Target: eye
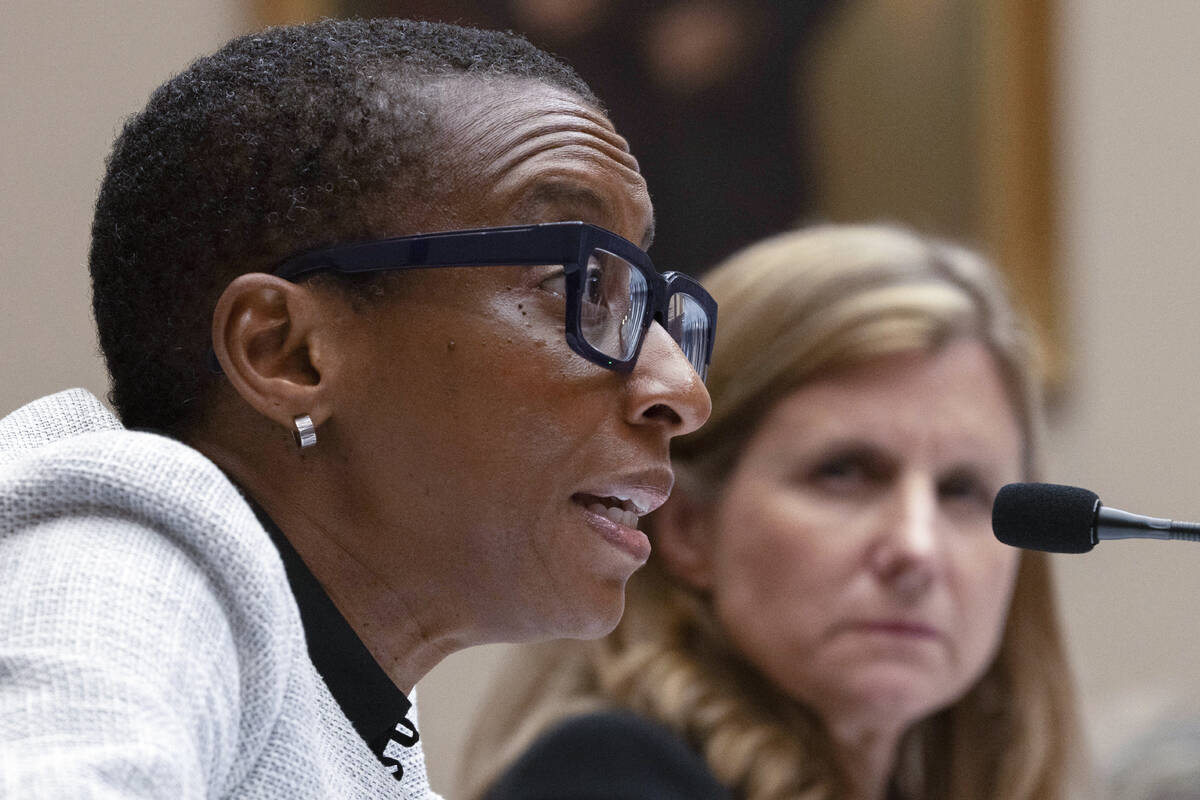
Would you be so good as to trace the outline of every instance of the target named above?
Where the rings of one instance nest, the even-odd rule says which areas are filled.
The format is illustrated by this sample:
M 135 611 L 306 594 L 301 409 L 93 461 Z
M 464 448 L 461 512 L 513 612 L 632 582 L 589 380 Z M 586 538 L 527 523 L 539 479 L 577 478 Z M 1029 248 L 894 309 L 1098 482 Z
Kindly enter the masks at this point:
M 539 288 L 562 297 L 566 296 L 565 272 L 560 268 L 545 278 L 539 284 Z
M 834 456 L 821 460 L 811 471 L 808 477 L 810 482 L 822 490 L 838 494 L 847 494 L 862 488 L 872 480 L 872 471 L 863 457 L 859 455 L 848 454 Z
M 954 503 L 963 503 L 990 511 L 992 499 L 992 493 L 987 483 L 974 471 L 967 469 L 963 469 L 949 473 L 938 482 L 938 496 L 943 501 Z
M 583 295 L 583 302 L 592 305 L 605 305 L 604 273 L 594 259 L 589 264 L 585 279 Z
M 870 443 L 856 442 L 844 442 L 815 453 L 802 477 L 805 484 L 813 490 L 834 497 L 864 499 L 868 495 L 884 487 L 895 477 L 897 462 L 889 453 Z

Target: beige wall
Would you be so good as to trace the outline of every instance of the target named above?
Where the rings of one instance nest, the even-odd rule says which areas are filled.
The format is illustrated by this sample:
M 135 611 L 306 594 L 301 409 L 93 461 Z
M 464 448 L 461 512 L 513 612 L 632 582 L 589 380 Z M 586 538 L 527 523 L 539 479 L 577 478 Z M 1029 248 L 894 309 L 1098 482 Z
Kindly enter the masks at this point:
M 1113 505 L 1160 516 L 1200 520 L 1200 174 L 1200 4 L 1190 0 L 1161 0 L 1142 4 L 1111 0 L 1064 0 L 1061 17 L 1061 189 L 1069 322 L 1076 360 L 1068 397 L 1056 415 L 1051 447 L 1054 478 L 1087 486 Z M 1200 633 L 1195 601 L 1200 581 L 1200 544 L 1114 541 L 1083 557 L 1063 557 L 1058 566 L 1072 649 L 1093 720 L 1094 737 L 1102 749 L 1124 732 L 1109 713 L 1138 693 L 1144 708 L 1154 695 L 1199 695 Z
M 0 267 L 0 413 L 53 390 L 81 384 L 100 395 L 107 391 L 106 378 L 96 352 L 85 267 L 92 210 L 104 160 L 124 117 L 144 105 L 150 91 L 168 76 L 247 25 L 243 0 L 6 0 L 0 8 Z
M 1052 425 L 1053 478 L 1092 487 L 1113 504 L 1161 515 L 1200 518 L 1200 409 L 1195 372 L 1200 366 L 1200 232 L 1200 79 L 1196 59 L 1200 4 L 1187 0 L 1134 4 L 1121 0 L 1063 0 L 1060 18 L 1062 208 L 1068 315 L 1075 356 L 1074 375 Z M 154 84 L 248 24 L 240 0 L 66 2 L 62 0 L 8 0 L 0 18 L 3 112 L 0 116 L 0 242 L 4 281 L 0 289 L 0 412 L 68 384 L 106 389 L 91 330 L 84 268 L 90 213 L 104 157 L 122 116 L 139 107 Z M 1087 557 L 1065 558 L 1058 563 L 1070 642 L 1101 746 L 1113 735 L 1108 709 L 1123 697 L 1170 693 L 1191 695 L 1200 649 L 1191 591 L 1200 583 L 1200 545 L 1110 542 Z M 440 666 L 422 683 L 422 723 L 435 780 L 444 789 L 453 768 L 455 747 L 501 646 L 462 653 Z

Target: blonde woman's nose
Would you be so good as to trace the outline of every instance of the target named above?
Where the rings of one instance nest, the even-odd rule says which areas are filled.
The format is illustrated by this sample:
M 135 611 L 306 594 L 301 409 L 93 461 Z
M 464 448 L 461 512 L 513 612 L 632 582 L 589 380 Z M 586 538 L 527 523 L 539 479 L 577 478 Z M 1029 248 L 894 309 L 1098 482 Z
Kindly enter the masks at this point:
M 881 579 L 908 593 L 924 590 L 935 573 L 938 551 L 936 486 L 932 480 L 920 475 L 906 475 L 897 479 L 888 502 L 883 505 L 871 556 L 871 565 Z

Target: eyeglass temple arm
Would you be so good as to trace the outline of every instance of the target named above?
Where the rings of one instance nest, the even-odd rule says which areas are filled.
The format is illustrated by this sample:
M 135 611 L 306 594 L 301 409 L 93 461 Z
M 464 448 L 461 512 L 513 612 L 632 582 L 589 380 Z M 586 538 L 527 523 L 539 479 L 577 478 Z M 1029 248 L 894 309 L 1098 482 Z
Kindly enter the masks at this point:
M 514 228 L 510 230 L 487 230 L 431 234 L 332 247 L 303 254 L 287 261 L 273 273 L 279 277 L 294 280 L 318 271 L 331 270 L 346 274 L 402 269 L 459 266 L 516 266 L 552 263 L 577 263 L 581 257 L 580 237 L 576 228 L 544 225 Z

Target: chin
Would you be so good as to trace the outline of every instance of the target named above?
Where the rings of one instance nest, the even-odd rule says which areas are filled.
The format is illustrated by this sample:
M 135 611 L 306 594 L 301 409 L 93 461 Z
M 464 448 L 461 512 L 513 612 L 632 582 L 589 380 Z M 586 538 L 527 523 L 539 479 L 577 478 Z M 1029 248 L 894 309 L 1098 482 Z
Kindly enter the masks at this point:
M 927 676 L 904 675 L 900 669 L 882 674 L 864 676 L 853 684 L 844 687 L 843 694 L 849 706 L 857 707 L 868 716 L 902 718 L 912 722 L 925 718 L 952 703 L 955 698 L 945 696 L 945 686 L 930 685 Z
M 947 704 L 945 685 L 937 683 L 939 677 L 907 665 L 887 664 L 845 666 L 834 674 L 826 672 L 823 676 L 808 674 L 803 680 L 790 683 L 775 681 L 786 694 L 815 709 L 821 709 L 821 717 L 831 712 L 833 716 L 860 722 L 864 720 L 900 719 L 915 720 L 930 714 Z
M 530 643 L 561 639 L 599 639 L 611 633 L 620 622 L 624 609 L 624 581 L 614 588 L 606 583 L 588 591 L 578 588 L 570 598 L 570 605 L 549 603 L 544 600 L 533 607 L 524 609 L 519 620 L 511 621 L 497 640 L 512 643 Z
M 618 626 L 624 611 L 624 582 L 618 589 L 598 592 L 596 597 L 579 596 L 580 604 L 567 619 L 560 621 L 560 630 L 549 638 L 598 639 L 611 633 Z

